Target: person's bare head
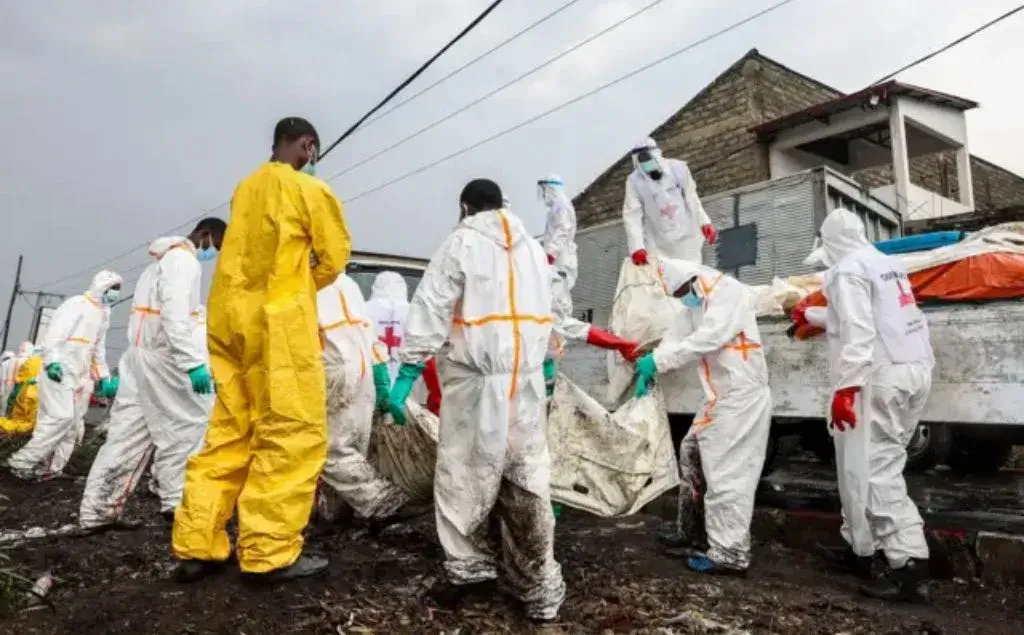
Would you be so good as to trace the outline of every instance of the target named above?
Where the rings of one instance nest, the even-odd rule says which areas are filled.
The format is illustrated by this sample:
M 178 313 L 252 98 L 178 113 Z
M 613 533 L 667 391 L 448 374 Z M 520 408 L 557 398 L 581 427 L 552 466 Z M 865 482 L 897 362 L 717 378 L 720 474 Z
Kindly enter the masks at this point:
M 288 117 L 278 122 L 275 128 L 274 133 L 271 160 L 292 165 L 295 170 L 300 170 L 308 163 L 315 163 L 319 155 L 320 142 L 318 134 L 310 122 L 300 117 Z
M 199 251 L 211 247 L 220 252 L 227 226 L 223 219 L 212 217 L 208 217 L 200 220 L 188 238 Z

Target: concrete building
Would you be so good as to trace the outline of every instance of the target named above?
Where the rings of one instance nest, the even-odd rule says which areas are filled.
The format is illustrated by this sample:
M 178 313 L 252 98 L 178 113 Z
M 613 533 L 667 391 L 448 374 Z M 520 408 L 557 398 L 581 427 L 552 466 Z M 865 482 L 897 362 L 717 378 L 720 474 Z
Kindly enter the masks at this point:
M 898 210 L 904 221 L 919 221 L 974 211 L 976 215 L 1024 204 L 1024 178 L 970 154 L 964 112 L 978 105 L 969 100 L 897 82 L 889 82 L 848 95 L 766 57 L 753 48 L 650 134 L 659 142 L 666 156 L 687 160 L 702 197 L 790 175 L 823 164 L 858 181 L 872 195 Z M 632 165 L 625 154 L 574 199 L 581 228 L 620 218 L 624 181 Z

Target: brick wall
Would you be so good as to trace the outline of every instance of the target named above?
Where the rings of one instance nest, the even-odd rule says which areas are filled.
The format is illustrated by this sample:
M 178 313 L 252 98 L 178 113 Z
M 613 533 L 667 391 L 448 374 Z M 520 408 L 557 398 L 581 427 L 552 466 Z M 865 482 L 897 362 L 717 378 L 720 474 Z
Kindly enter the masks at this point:
M 750 127 L 837 97 L 840 92 L 760 55 L 755 48 L 730 67 L 650 135 L 658 141 L 666 157 L 686 160 L 694 174 L 701 195 L 709 195 L 770 179 L 767 146 L 757 142 L 755 136 L 747 131 Z M 625 180 L 632 168 L 628 154 L 603 173 L 574 200 L 581 228 L 620 218 Z M 975 203 L 980 211 L 1024 204 L 1024 179 L 976 157 L 972 157 Z M 913 159 L 911 163 L 912 181 L 917 185 L 955 199 L 958 191 L 955 162 L 950 154 L 941 153 Z M 855 178 L 871 188 L 892 183 L 891 166 L 858 173 Z
M 1024 204 L 1024 179 L 1006 170 L 972 155 L 971 162 L 975 209 L 979 211 L 991 211 Z M 913 158 L 910 162 L 911 183 L 954 200 L 960 200 L 955 156 L 952 150 Z M 853 175 L 856 180 L 872 188 L 893 183 L 892 166 L 888 165 L 862 171 Z

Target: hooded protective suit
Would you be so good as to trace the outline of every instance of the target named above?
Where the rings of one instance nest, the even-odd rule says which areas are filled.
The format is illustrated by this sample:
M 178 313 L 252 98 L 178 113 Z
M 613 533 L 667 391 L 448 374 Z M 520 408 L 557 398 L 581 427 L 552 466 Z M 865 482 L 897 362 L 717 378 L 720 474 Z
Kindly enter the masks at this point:
M 15 383 L 16 366 L 15 355 L 12 351 L 4 351 L 0 357 L 0 409 L 5 409 L 7 404 L 8 398 L 12 390 Z
M 432 259 L 413 300 L 406 326 L 406 340 L 400 355 L 403 364 L 422 364 L 448 341 L 452 344 L 443 371 L 444 400 L 441 408 L 435 496 L 438 535 L 446 555 L 445 567 L 452 584 L 473 584 L 498 577 L 496 558 L 486 541 L 489 514 L 494 510 L 501 519 L 508 582 L 532 618 L 553 619 L 564 598 L 565 586 L 553 552 L 554 518 L 550 503 L 550 460 L 545 435 L 543 363 L 552 329 L 550 271 L 542 246 L 528 235 L 521 221 L 506 211 L 484 211 L 463 219 Z
M 689 462 L 696 444 L 707 490 L 704 499 L 705 526 L 709 545 L 708 558 L 716 564 L 736 569 L 748 568 L 750 560 L 750 530 L 756 489 L 762 470 L 769 436 L 772 404 L 762 343 L 747 289 L 743 284 L 713 269 L 688 261 L 664 259 L 661 274 L 667 292 L 671 294 L 695 277 L 701 307 L 689 312 L 691 318 L 673 328 L 652 354 L 658 371 L 669 372 L 698 361 L 699 377 L 705 392 L 705 400 L 681 446 L 681 474 L 692 476 L 697 472 Z M 691 480 L 680 487 L 680 529 L 687 528 L 686 518 L 696 490 Z
M 828 301 L 825 327 L 830 345 L 830 364 L 834 390 L 858 389 L 854 404 L 855 426 L 843 430 L 830 426 L 836 448 L 838 482 L 843 511 L 842 536 L 858 556 L 870 556 L 882 548 L 892 569 L 900 569 L 911 559 L 927 560 L 929 554 L 919 511 L 908 495 L 903 473 L 907 457 L 906 448 L 918 424 L 929 394 L 934 363 L 927 320 L 914 299 L 906 271 L 900 260 L 880 253 L 866 238 L 863 222 L 852 212 L 839 208 L 830 213 L 820 229 L 820 244 L 808 259 L 808 263 L 826 265 L 824 293 Z
M 380 476 L 367 460 L 376 395 L 372 368 L 387 361 L 385 345 L 376 340 L 376 330 L 369 320 L 361 291 L 355 282 L 343 273 L 331 284 L 318 292 L 317 299 L 319 321 L 324 343 L 324 358 L 327 387 L 328 450 L 322 477 L 357 514 L 365 518 L 386 518 L 400 509 L 410 499 L 399 487 Z
M 408 289 L 406 281 L 399 273 L 392 271 L 383 271 L 375 277 L 371 290 L 371 294 L 366 306 L 368 316 L 375 326 L 377 338 L 386 348 L 389 372 L 392 384 L 396 378 L 399 366 L 398 353 L 403 341 L 405 321 L 409 310 Z
M 181 501 L 186 460 L 199 447 L 213 404 L 213 396 L 195 394 L 187 372 L 208 363 L 205 347 L 199 347 L 195 337 L 199 317 L 201 269 L 194 245 L 185 237 L 171 236 L 157 239 L 150 244 L 149 251 L 154 260 L 143 272 L 136 284 L 127 333 L 129 346 L 118 363 L 120 386 L 111 410 L 107 436 L 90 470 L 80 510 L 79 522 L 82 527 L 97 527 L 117 521 L 152 457 L 152 473 L 163 512 L 173 511 Z
M 34 429 L 38 415 L 38 378 L 42 365 L 42 347 L 36 347 L 30 342 L 26 341 L 20 345 L 17 357 L 12 360 L 12 371 L 14 372 L 13 387 L 4 404 L 10 403 L 9 418 L 3 421 L 2 430 L 14 434 L 27 434 Z
M 662 257 L 679 259 L 699 263 L 702 259 L 701 249 L 705 241 L 701 228 L 711 224 L 699 198 L 695 182 L 685 162 L 680 160 L 663 158 L 655 140 L 648 138 L 633 148 L 633 172 L 627 177 L 622 215 L 630 254 L 642 251 L 653 252 Z M 656 181 L 642 169 L 635 153 L 643 149 L 648 149 L 661 167 L 662 177 Z
M 44 341 L 43 368 L 59 363 L 63 370 L 61 381 L 54 381 L 45 372 L 39 373 L 39 409 L 36 426 L 31 439 L 23 448 L 9 458 L 8 464 L 12 472 L 19 477 L 48 479 L 61 474 L 75 447 L 84 435 L 84 419 L 95 382 L 110 377 L 105 358 L 105 340 L 110 318 L 110 308 L 102 302 L 103 294 L 112 287 L 122 283 L 122 277 L 110 271 L 96 273 L 88 292 L 64 301 L 53 314 Z
M 300 557 L 303 543 L 302 531 L 311 514 L 317 482 L 326 457 L 327 437 L 324 375 L 316 311 L 316 291 L 330 284 L 346 267 L 351 245 L 340 203 L 325 182 L 294 169 L 290 164 L 266 162 L 237 186 L 232 199 L 230 218 L 209 294 L 208 339 L 212 372 L 217 382 L 216 399 L 202 449 L 188 460 L 184 497 L 176 513 L 171 549 L 178 559 L 225 561 L 232 553 L 226 523 L 237 510 L 238 528 L 237 552 L 240 569 L 246 573 L 264 573 L 290 566 Z

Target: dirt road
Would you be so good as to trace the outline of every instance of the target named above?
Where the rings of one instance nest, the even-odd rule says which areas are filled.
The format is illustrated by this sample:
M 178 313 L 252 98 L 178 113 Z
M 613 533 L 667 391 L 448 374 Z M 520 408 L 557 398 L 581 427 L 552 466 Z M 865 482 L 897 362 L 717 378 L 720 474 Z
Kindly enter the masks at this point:
M 311 548 L 332 556 L 330 576 L 267 590 L 249 588 L 234 572 L 187 587 L 169 582 L 168 528 L 158 519 L 154 500 L 137 495 L 129 507 L 130 516 L 148 521 L 146 528 L 91 537 L 31 540 L 7 551 L 23 574 L 34 576 L 49 568 L 60 581 L 49 596 L 53 606 L 18 612 L 0 622 L 0 632 L 21 634 L 239 634 L 252 635 L 298 633 L 493 633 L 532 632 L 514 603 L 501 596 L 468 604 L 454 614 L 427 609 L 420 598 L 436 573 L 441 554 L 428 518 L 371 540 L 360 527 L 310 542 Z M 893 607 L 857 597 L 855 581 L 822 571 L 812 556 L 771 544 L 757 544 L 752 575 L 746 580 L 705 578 L 687 571 L 682 561 L 662 554 L 654 537 L 661 520 L 647 515 L 612 522 L 570 512 L 559 524 L 557 551 L 570 591 L 556 633 L 760 633 L 833 635 L 838 634 L 1018 634 L 1024 632 L 1024 596 L 1019 589 L 983 588 L 972 582 L 936 582 L 934 607 Z M 83 485 L 80 479 L 25 485 L 4 474 L 0 478 L 0 527 L 9 530 L 33 526 L 54 527 L 74 521 Z

